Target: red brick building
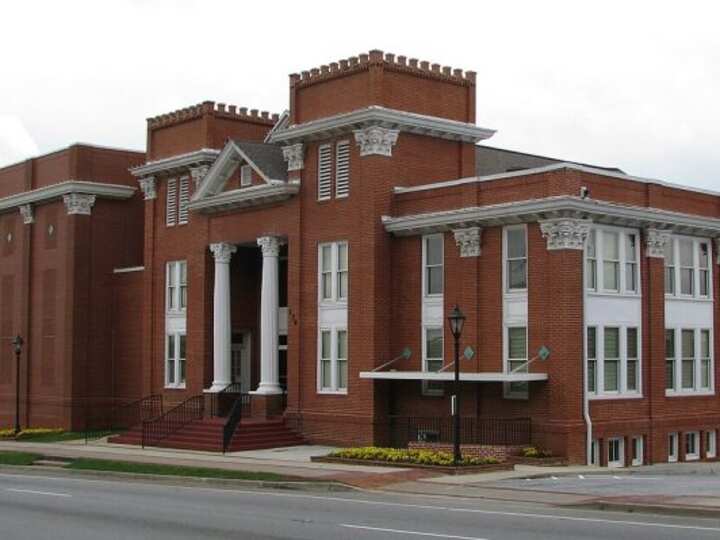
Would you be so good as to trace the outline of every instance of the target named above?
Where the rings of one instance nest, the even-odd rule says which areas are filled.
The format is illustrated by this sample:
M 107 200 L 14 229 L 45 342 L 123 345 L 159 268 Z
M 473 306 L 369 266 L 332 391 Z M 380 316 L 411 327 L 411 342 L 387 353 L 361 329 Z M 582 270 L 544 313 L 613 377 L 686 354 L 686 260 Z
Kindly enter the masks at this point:
M 461 339 L 461 408 L 466 442 L 484 442 L 516 429 L 537 446 L 577 462 L 624 465 L 675 460 L 716 458 L 720 413 L 715 327 L 720 194 L 630 176 L 619 170 L 506 151 L 479 144 L 495 132 L 475 125 L 476 74 L 375 51 L 290 76 L 289 111 L 279 115 L 209 102 L 147 120 L 147 155 L 81 146 L 0 170 L 0 335 L 0 395 L 3 424 L 14 415 L 15 377 L 9 340 L 19 332 L 29 341 L 20 375 L 23 422 L 81 428 L 90 413 L 108 404 L 159 394 L 168 405 L 219 392 L 236 380 L 250 396 L 253 416 L 281 416 L 309 441 L 349 445 L 444 440 L 452 386 L 453 340 L 445 319 L 456 304 L 467 316 Z

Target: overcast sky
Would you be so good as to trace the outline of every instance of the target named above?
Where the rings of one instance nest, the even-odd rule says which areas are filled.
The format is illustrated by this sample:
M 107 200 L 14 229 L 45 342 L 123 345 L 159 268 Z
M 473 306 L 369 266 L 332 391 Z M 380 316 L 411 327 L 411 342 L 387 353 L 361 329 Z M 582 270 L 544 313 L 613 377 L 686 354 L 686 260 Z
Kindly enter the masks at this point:
M 0 14 L 0 166 L 79 142 L 144 149 L 145 118 L 207 100 L 280 112 L 288 106 L 288 74 L 359 54 L 374 48 L 478 72 L 477 123 L 499 131 L 488 143 L 496 146 L 596 164 L 618 166 L 632 174 L 720 190 L 720 3 L 685 0 L 676 2 L 554 1 L 363 1 L 359 2 L 183 1 L 142 0 L 4 2 Z

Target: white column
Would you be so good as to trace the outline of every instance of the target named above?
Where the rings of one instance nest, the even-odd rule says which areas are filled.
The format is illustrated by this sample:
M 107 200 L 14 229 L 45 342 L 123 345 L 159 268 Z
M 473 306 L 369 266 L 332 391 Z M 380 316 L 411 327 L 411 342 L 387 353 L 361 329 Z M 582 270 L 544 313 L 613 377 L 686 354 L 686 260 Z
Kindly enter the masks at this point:
M 278 348 L 278 321 L 279 305 L 278 260 L 280 248 L 283 242 L 280 238 L 269 236 L 258 238 L 257 243 L 261 247 L 263 255 L 260 324 L 260 384 L 254 393 L 270 395 L 283 393 L 279 383 Z
M 226 243 L 214 243 L 209 246 L 215 260 L 213 330 L 213 383 L 208 392 L 218 392 L 231 383 L 231 313 L 230 284 L 230 259 L 237 250 L 236 246 Z

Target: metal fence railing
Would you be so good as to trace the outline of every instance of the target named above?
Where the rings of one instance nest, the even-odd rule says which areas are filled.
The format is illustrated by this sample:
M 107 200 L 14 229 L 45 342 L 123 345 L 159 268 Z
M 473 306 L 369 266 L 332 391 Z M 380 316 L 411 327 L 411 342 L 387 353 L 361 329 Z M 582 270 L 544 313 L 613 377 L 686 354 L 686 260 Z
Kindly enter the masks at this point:
M 189 398 L 173 408 L 153 418 L 143 420 L 142 425 L 142 446 L 153 446 L 163 439 L 176 432 L 188 424 L 203 417 L 205 410 L 205 395 L 197 395 Z
M 461 422 L 461 444 L 504 445 L 529 445 L 531 441 L 531 418 L 512 418 L 508 419 L 492 418 L 462 417 Z M 426 417 L 392 416 L 389 423 L 389 436 L 391 446 L 399 448 L 407 447 L 410 442 L 433 442 L 448 443 L 453 441 L 453 421 L 451 417 Z

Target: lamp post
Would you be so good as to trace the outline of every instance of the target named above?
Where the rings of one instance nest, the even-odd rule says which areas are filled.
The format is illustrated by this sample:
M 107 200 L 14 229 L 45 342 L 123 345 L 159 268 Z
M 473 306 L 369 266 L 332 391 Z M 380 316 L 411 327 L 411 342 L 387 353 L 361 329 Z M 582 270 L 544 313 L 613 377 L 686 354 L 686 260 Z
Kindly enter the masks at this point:
M 454 383 L 453 394 L 451 400 L 451 410 L 454 424 L 453 435 L 453 462 L 454 466 L 458 466 L 462 458 L 460 448 L 460 414 L 459 353 L 459 341 L 466 317 L 456 304 L 448 319 L 451 331 L 454 338 Z
M 23 339 L 20 335 L 16 335 L 12 342 L 14 349 L 16 360 L 16 402 L 15 435 L 17 435 L 20 431 L 20 396 L 19 398 L 20 390 L 20 356 L 22 351 L 22 347 L 24 343 Z

